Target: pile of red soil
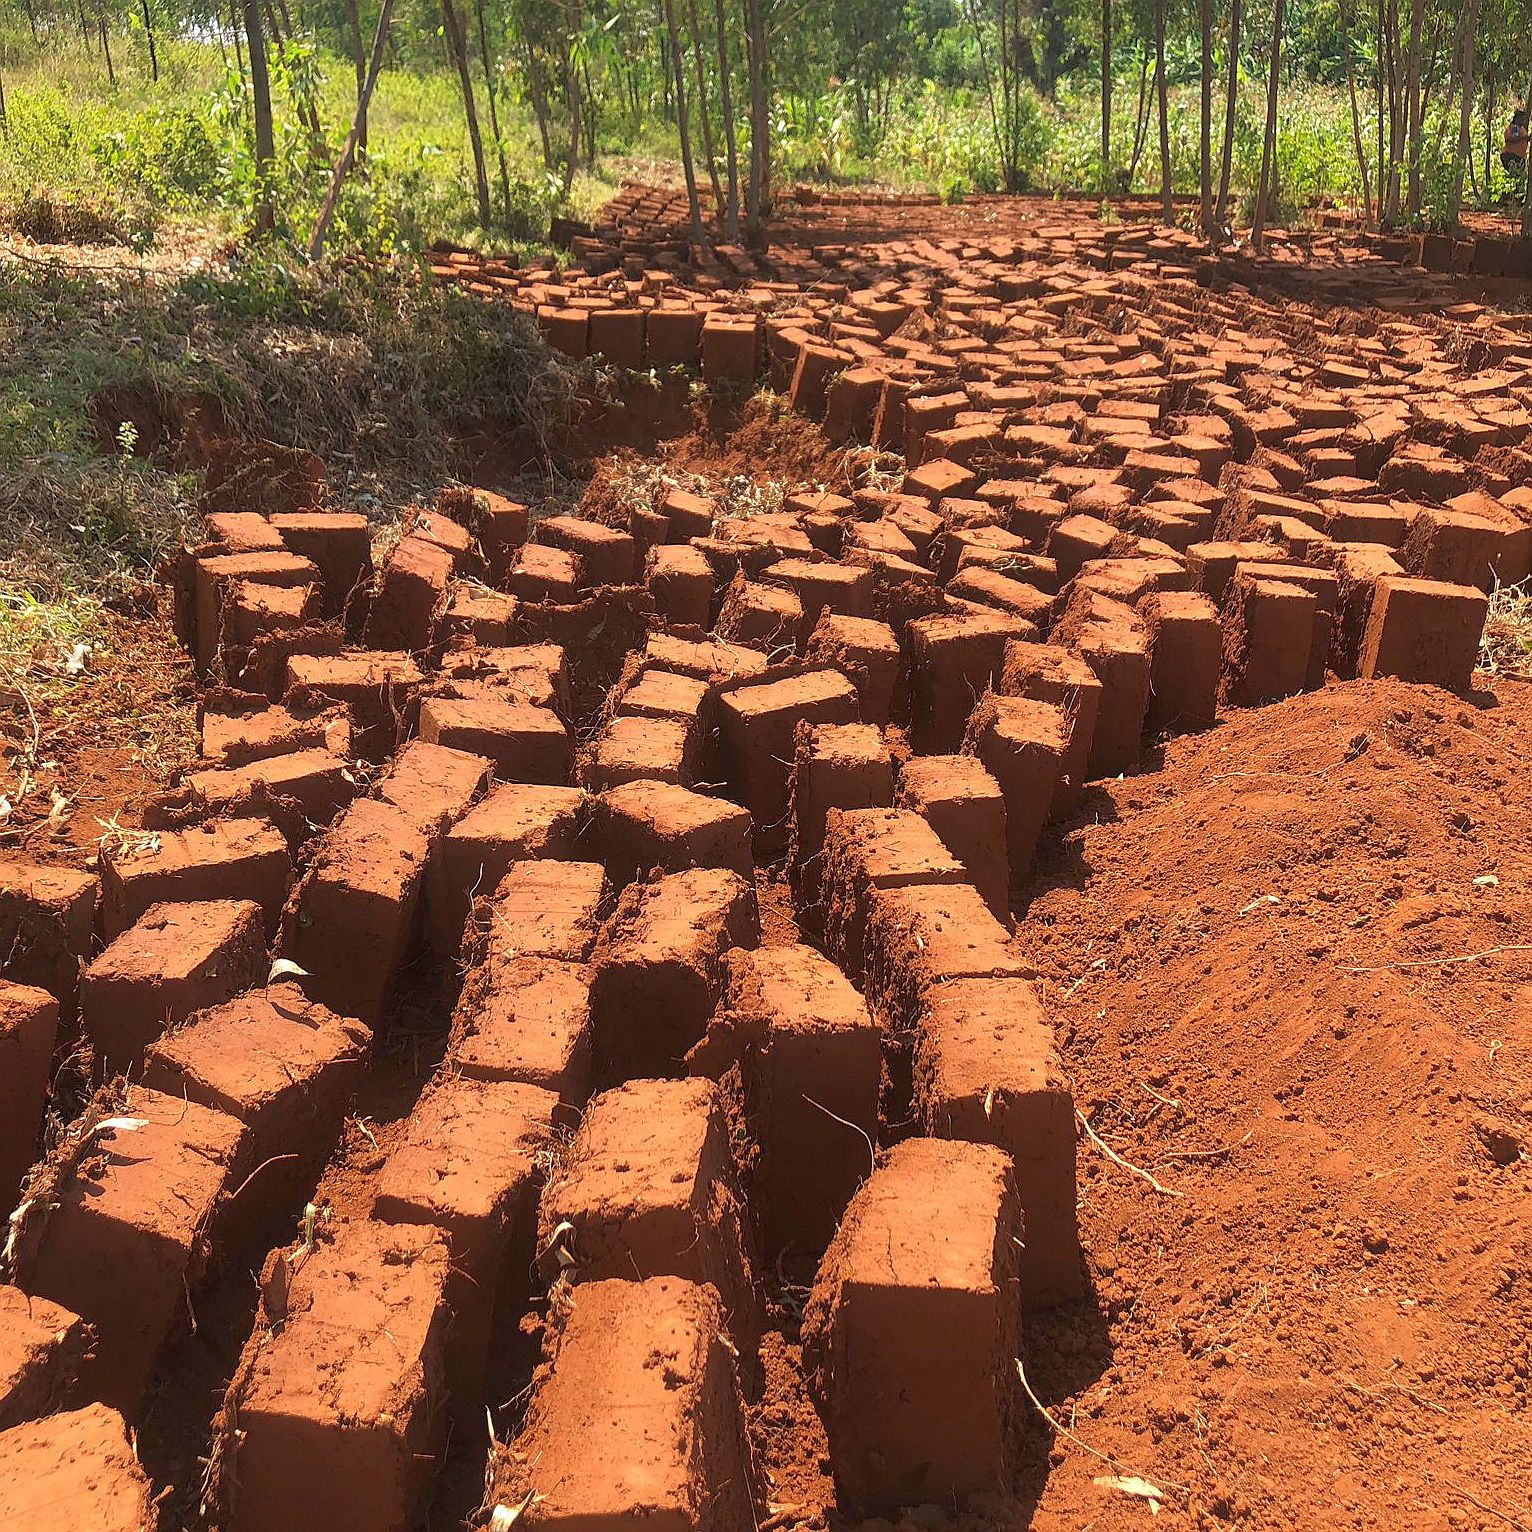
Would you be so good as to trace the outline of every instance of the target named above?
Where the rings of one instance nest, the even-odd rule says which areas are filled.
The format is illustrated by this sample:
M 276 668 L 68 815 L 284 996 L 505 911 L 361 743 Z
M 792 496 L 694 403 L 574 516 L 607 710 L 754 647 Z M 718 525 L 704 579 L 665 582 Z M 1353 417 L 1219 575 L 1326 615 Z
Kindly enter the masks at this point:
M 1138 1475 L 1163 1491 L 1162 1526 L 1483 1528 L 1531 1525 L 1529 1375 L 1532 1371 L 1532 1019 L 1532 691 L 1511 681 L 1468 701 L 1434 690 L 1381 681 L 1328 687 L 1170 744 L 1161 770 L 1091 791 L 1078 825 L 1054 847 L 1019 937 L 1042 971 L 1080 1109 L 1115 1153 L 1160 1182 L 1165 1192 L 1081 1141 L 1080 1228 L 1099 1303 L 1047 1315 L 1022 1352 L 1052 1413 L 1115 1467 L 1060 1436 L 1033 1528 L 1143 1526 L 1146 1502 L 1099 1480 Z

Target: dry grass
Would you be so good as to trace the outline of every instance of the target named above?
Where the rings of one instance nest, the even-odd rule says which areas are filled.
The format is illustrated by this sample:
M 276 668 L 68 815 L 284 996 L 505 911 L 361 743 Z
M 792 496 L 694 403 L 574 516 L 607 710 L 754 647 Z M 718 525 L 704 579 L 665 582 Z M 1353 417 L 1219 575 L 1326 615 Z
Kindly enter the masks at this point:
M 1488 612 L 1480 648 L 1478 667 L 1491 674 L 1532 679 L 1532 579 L 1513 586 L 1496 586 L 1490 593 Z

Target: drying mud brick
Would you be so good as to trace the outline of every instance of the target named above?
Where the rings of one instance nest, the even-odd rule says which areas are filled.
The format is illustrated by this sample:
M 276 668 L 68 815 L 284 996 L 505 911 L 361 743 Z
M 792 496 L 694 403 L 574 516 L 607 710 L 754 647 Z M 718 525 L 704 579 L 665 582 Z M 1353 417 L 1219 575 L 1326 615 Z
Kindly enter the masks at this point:
M 893 763 L 880 731 L 870 724 L 818 725 L 803 722 L 798 726 L 791 782 L 791 832 L 788 859 L 799 907 L 813 909 L 818 903 L 819 868 L 828 810 L 891 806 L 893 799 Z
M 309 869 L 284 910 L 280 951 L 307 971 L 307 991 L 339 1015 L 355 1017 L 376 1030 L 392 995 L 398 972 L 415 943 L 420 892 L 431 840 L 408 811 L 381 800 L 365 799 L 356 801 L 320 842 Z
M 858 721 L 857 692 L 837 670 L 819 669 L 779 679 L 740 684 L 719 697 L 720 749 L 726 780 L 753 818 L 757 855 L 764 860 L 785 849 L 789 838 L 788 816 L 790 792 L 788 763 L 794 759 L 797 724 L 850 724 Z
M 392 766 L 377 785 L 378 798 L 399 808 L 435 842 L 488 788 L 492 774 L 492 763 L 487 757 L 414 738 L 398 751 Z
M 1256 578 L 1239 571 L 1231 584 L 1222 615 L 1224 668 L 1219 701 L 1234 706 L 1255 706 L 1302 692 L 1307 682 L 1317 600 L 1312 593 L 1284 580 Z
M 550 1367 L 539 1376 L 523 1428 L 514 1442 L 496 1453 L 491 1502 L 514 1507 L 536 1492 L 538 1523 L 575 1532 L 751 1532 L 759 1525 L 749 1445 L 736 1371 L 714 1291 L 676 1278 L 594 1282 L 580 1288 L 555 1337 Z
M 997 918 L 1008 919 L 1010 879 L 1007 854 L 1005 798 L 996 780 L 978 759 L 965 755 L 914 756 L 901 766 L 895 801 L 897 807 L 918 812 L 936 833 L 944 846 L 960 863 Z
M 103 933 L 109 943 L 133 925 L 156 903 L 253 900 L 262 910 L 267 938 L 274 936 L 289 889 L 292 871 L 287 841 L 275 826 L 263 819 L 228 819 L 136 838 L 116 848 L 104 844 L 100 853 Z
M 965 883 L 969 877 L 966 867 L 951 853 L 928 823 L 915 812 L 901 809 L 831 810 L 827 813 L 820 885 L 820 913 L 826 949 L 849 975 L 861 973 L 865 928 L 873 891 L 899 887 Z
M 826 613 L 820 617 L 805 646 L 805 658 L 809 663 L 841 671 L 856 689 L 861 717 L 870 724 L 882 726 L 889 722 L 901 659 L 897 638 L 889 624 L 869 618 Z
M 0 1431 L 52 1413 L 60 1407 L 89 1350 L 93 1339 L 90 1329 L 79 1316 L 46 1299 L 24 1293 L 19 1288 L 5 1285 L 0 1286 Z
M 349 759 L 325 747 L 286 753 L 237 767 L 217 767 L 185 773 L 181 785 L 189 791 L 193 802 L 219 815 L 254 798 L 289 801 L 296 806 L 305 830 L 309 824 L 321 826 L 329 824 L 356 795 L 357 787 Z
M 970 718 L 964 749 L 978 758 L 1002 790 L 1005 806 L 1006 850 L 1011 888 L 1022 889 L 1029 877 L 1041 832 L 1054 800 L 1068 743 L 1069 721 L 1062 709 L 1051 704 L 990 693 L 982 699 Z
M 590 801 L 581 789 L 553 785 L 509 783 L 497 787 L 453 825 L 432 854 L 427 870 L 427 919 L 433 948 L 440 956 L 457 952 L 473 898 L 493 891 L 514 863 L 542 858 L 563 859 L 572 856 Z
M 473 938 L 464 947 L 470 960 L 495 966 L 519 954 L 581 963 L 589 957 L 611 897 L 602 865 L 591 862 L 523 861 L 512 865 L 489 898 L 475 902 L 472 918 Z
M 235 1118 L 182 1098 L 135 1086 L 129 1093 L 124 1116 L 97 1128 L 59 1185 L 36 1245 L 21 1260 L 16 1281 L 24 1291 L 53 1300 L 91 1323 L 97 1337 L 94 1356 L 79 1375 L 80 1396 L 102 1399 L 133 1416 L 148 1385 L 160 1347 L 188 1321 L 188 1298 L 195 1296 L 207 1268 L 217 1219 L 236 1168 L 245 1164 L 246 1129 Z
M 288 589 L 319 585 L 319 572 L 311 561 L 285 552 L 269 551 L 243 554 L 210 554 L 196 558 L 194 569 L 196 656 L 198 670 L 205 671 L 216 662 L 224 634 L 225 609 L 232 589 L 242 581 Z
M 371 1034 L 361 1022 L 338 1016 L 305 996 L 297 982 L 279 982 L 203 1011 L 150 1048 L 144 1063 L 143 1082 L 168 1098 L 181 1097 L 227 1114 L 246 1125 L 243 1178 L 226 1216 L 228 1246 L 247 1256 L 259 1256 L 302 1210 L 338 1140 L 370 1050 Z
M 341 654 L 293 655 L 287 660 L 287 690 L 284 700 L 290 706 L 301 702 L 329 701 L 346 705 L 356 729 L 355 748 L 368 759 L 381 760 L 394 748 L 400 719 L 407 714 L 425 675 L 410 654 L 386 651 L 358 651 Z
M 1207 726 L 1214 722 L 1222 654 L 1222 634 L 1216 609 L 1205 594 L 1187 591 L 1166 591 L 1149 594 L 1138 608 L 1148 634 L 1151 658 L 1150 698 L 1144 725 L 1149 733 L 1176 732 Z
M 970 712 L 1001 670 L 1007 641 L 1036 637 L 1032 624 L 999 615 L 974 615 L 922 617 L 909 623 L 910 681 L 914 711 L 911 736 L 918 753 L 953 753 L 960 748 Z
M 680 626 L 706 627 L 710 624 L 714 589 L 714 576 L 706 558 L 696 550 L 685 546 L 659 546 L 650 550 L 646 560 L 645 583 L 654 600 L 656 612 L 665 621 Z
M 139 1074 L 145 1051 L 161 1034 L 197 1011 L 219 1003 L 262 982 L 266 972 L 266 946 L 260 906 L 248 900 L 211 900 L 200 903 L 154 905 L 86 968 L 81 981 L 81 1019 L 94 1048 L 97 1078 Z
M 448 1391 L 458 1412 L 478 1426 L 484 1406 L 499 1401 L 484 1394 L 497 1315 L 518 1316 L 526 1303 L 532 1262 L 539 1179 L 536 1156 L 550 1138 L 558 1096 L 531 1085 L 454 1077 L 448 1074 L 422 1094 L 377 1178 L 371 1216 L 382 1223 L 430 1226 L 441 1231 L 447 1241 L 451 1270 L 444 1296 L 453 1316 L 446 1351 Z
M 827 1245 L 853 1192 L 870 1170 L 868 1143 L 876 1142 L 882 1061 L 880 1032 L 857 991 L 833 963 L 811 947 L 796 945 L 727 953 L 723 1029 L 731 1034 L 727 1052 L 738 1054 L 751 1132 L 761 1151 L 752 1182 L 752 1201 L 760 1217 L 768 1260 L 790 1246 L 799 1254 L 820 1252 Z
M 456 562 L 451 552 L 422 536 L 412 535 L 400 539 L 379 571 L 364 634 L 367 643 L 377 650 L 425 651 L 432 642 L 438 620 L 445 609 Z
M 447 1067 L 471 1079 L 525 1083 L 549 1090 L 567 1104 L 579 1106 L 589 1094 L 591 1075 L 590 977 L 584 965 L 534 957 L 512 956 L 500 961 L 488 961 L 470 969 L 454 1016 L 447 1058 Z
M 754 887 L 735 873 L 720 869 L 691 869 L 625 890 L 593 953 L 592 1014 L 597 1079 L 607 1084 L 639 1077 L 677 1075 L 688 1050 L 702 1038 L 720 994 L 722 954 L 733 946 L 755 947 L 761 936 Z
M 712 1285 L 744 1357 L 752 1354 L 759 1323 L 746 1244 L 744 1209 L 736 1183 L 728 1129 L 718 1089 L 710 1079 L 637 1080 L 599 1095 L 591 1103 L 557 1173 L 542 1195 L 538 1251 L 560 1251 L 559 1266 L 566 1278 L 580 1282 L 670 1276 Z
M 932 1135 L 997 1145 L 1010 1155 L 1022 1216 L 1021 1293 L 1027 1310 L 1076 1299 L 1085 1291 L 1076 1224 L 1076 1135 L 1073 1098 L 1055 1049 L 1053 1033 L 1034 985 L 1023 979 L 958 980 L 931 990 L 920 1024 L 915 1059 L 915 1096 L 922 1126 Z
M 1332 627 L 1329 666 L 1339 678 L 1353 679 L 1357 676 L 1366 625 L 1379 580 L 1385 576 L 1404 576 L 1404 570 L 1387 549 L 1370 544 L 1339 544 L 1334 558 L 1337 586 L 1335 620 Z
M 466 698 L 429 697 L 421 703 L 419 719 L 420 739 L 489 758 L 499 780 L 557 785 L 569 782 L 573 756 L 570 734 L 552 710 L 485 696 Z
M 0 1525 L 30 1532 L 143 1532 L 154 1524 L 153 1487 L 139 1460 L 122 1414 L 107 1405 L 95 1402 L 81 1409 L 0 1431 Z
M 1003 695 L 1020 696 L 1061 708 L 1068 722 L 1068 739 L 1048 817 L 1059 821 L 1071 817 L 1082 802 L 1104 687 L 1090 664 L 1081 656 L 1057 644 L 1008 643 L 1005 658 L 996 690 Z
M 1150 656 L 1143 628 L 1133 611 L 1119 602 L 1082 592 L 1053 634 L 1053 641 L 1074 648 L 1093 670 L 1102 687 L 1088 754 L 1087 775 L 1091 778 L 1115 776 L 1136 768 L 1141 757 L 1143 728 L 1150 694 Z
M 269 1263 L 261 1316 L 228 1390 L 215 1443 L 223 1524 L 233 1532 L 329 1532 L 346 1525 L 409 1528 L 423 1508 L 446 1434 L 444 1359 L 449 1317 L 445 1299 L 451 1266 L 445 1238 L 432 1228 L 356 1221 L 302 1255 L 276 1251 Z
M 371 527 L 365 515 L 357 513 L 308 511 L 275 514 L 270 523 L 289 552 L 311 561 L 319 572 L 322 616 L 340 615 L 352 593 L 372 579 Z
M 933 988 L 966 977 L 1031 977 L 1031 970 L 1016 951 L 1006 926 L 996 919 L 973 885 L 964 882 L 941 885 L 872 889 L 866 925 L 863 991 L 876 1016 L 892 1031 L 912 1029 Z
M 748 811 L 722 798 L 707 796 L 670 783 L 638 780 L 609 789 L 594 800 L 590 838 L 616 888 L 655 872 L 672 873 L 698 867 L 725 868 L 748 880 L 753 877 L 752 822 Z
M 839 1506 L 848 1513 L 896 1515 L 904 1505 L 963 1506 L 972 1496 L 1009 1489 L 1021 1307 L 1017 1283 L 1020 1219 L 1008 1157 L 993 1146 L 915 1138 L 893 1148 L 854 1198 L 820 1268 L 804 1317 L 804 1362 L 825 1423 Z
M 615 716 L 606 723 L 581 760 L 578 779 L 587 790 L 597 793 L 633 780 L 655 780 L 688 787 L 694 779 L 695 729 L 691 720 Z
M 1362 677 L 1393 676 L 1412 682 L 1437 685 L 1451 691 L 1469 690 L 1488 607 L 1488 599 L 1478 588 L 1387 575 L 1377 582 L 1362 637 L 1359 672 Z
M 60 1003 L 63 1018 L 73 1018 L 80 966 L 91 954 L 100 886 L 95 876 L 68 868 L 44 866 L 18 861 L 0 861 L 0 976 L 13 982 L 47 989 Z
M 59 1005 L 46 990 L 0 980 L 0 1201 L 7 1213 L 14 1207 L 21 1184 L 38 1153 L 40 1131 L 49 1091 L 52 1056 L 59 1028 Z

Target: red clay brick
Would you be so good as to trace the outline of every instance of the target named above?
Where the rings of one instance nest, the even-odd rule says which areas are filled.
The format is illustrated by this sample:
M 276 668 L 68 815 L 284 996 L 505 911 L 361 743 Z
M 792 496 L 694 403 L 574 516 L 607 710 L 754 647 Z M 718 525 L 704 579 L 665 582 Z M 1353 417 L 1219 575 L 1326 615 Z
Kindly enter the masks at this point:
M 591 1074 L 590 977 L 583 965 L 536 957 L 503 956 L 470 969 L 454 1016 L 447 1058 L 448 1067 L 468 1078 L 492 1081 L 516 1081 L 548 1089 L 569 1105 L 581 1105 L 589 1094 Z
M 107 1404 L 94 1403 L 77 1410 L 0 1431 L 0 1524 L 29 1532 L 141 1532 L 154 1524 L 153 1486 L 141 1465 L 122 1416 Z
M 1000 786 L 979 760 L 969 755 L 911 757 L 901 768 L 895 800 L 897 807 L 918 812 L 930 825 L 946 848 L 960 863 L 997 918 L 1008 918 L 1010 881 L 1006 845 L 1006 807 Z
M 90 1328 L 79 1316 L 47 1299 L 23 1293 L 18 1287 L 0 1285 L 0 1433 L 29 1420 L 52 1414 L 63 1404 L 93 1340 Z
M 25 1176 L 38 1155 L 40 1131 L 49 1090 L 52 1055 L 59 1029 L 59 1003 L 45 990 L 0 980 L 0 1202 L 9 1213 Z
M 726 868 L 750 880 L 754 869 L 751 847 L 752 822 L 748 812 L 727 800 L 694 792 L 671 783 L 637 780 L 604 791 L 594 801 L 590 838 L 614 885 L 620 888 L 653 872 L 674 873 L 697 867 Z

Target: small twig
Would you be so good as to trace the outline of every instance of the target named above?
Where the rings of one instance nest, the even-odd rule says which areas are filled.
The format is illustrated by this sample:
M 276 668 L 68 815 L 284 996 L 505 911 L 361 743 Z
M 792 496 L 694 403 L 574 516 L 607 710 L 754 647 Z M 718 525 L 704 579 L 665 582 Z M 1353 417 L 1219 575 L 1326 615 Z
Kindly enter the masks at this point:
M 863 1140 L 869 1149 L 870 1167 L 869 1174 L 876 1169 L 876 1152 L 874 1144 L 865 1130 L 855 1123 L 841 1117 L 805 1093 L 801 1093 L 804 1100 L 832 1119 L 856 1132 Z
M 1375 966 L 1361 966 L 1339 965 L 1340 971 L 1353 974 L 1369 974 L 1391 971 L 1474 962 L 1503 953 L 1532 951 L 1532 944 L 1502 944 L 1473 953 L 1416 960 L 1403 960 Z
M 1143 1179 L 1159 1194 L 1178 1198 L 1184 1196 L 1182 1192 L 1166 1187 L 1148 1171 L 1129 1162 L 1112 1149 L 1095 1131 L 1079 1109 L 1075 1107 L 1075 1116 L 1089 1137 L 1108 1158 L 1131 1173 Z
M 1423 1475 L 1428 1482 L 1440 1483 L 1457 1493 L 1480 1509 L 1498 1518 L 1521 1532 L 1532 1532 L 1527 1522 L 1481 1500 L 1464 1487 L 1447 1478 L 1427 1472 Z
M 1250 1141 L 1253 1136 L 1253 1129 L 1235 1143 L 1203 1151 L 1172 1152 L 1161 1156 L 1155 1161 L 1156 1165 L 1177 1161 L 1211 1160 L 1226 1157 L 1236 1149 L 1242 1147 Z

